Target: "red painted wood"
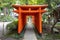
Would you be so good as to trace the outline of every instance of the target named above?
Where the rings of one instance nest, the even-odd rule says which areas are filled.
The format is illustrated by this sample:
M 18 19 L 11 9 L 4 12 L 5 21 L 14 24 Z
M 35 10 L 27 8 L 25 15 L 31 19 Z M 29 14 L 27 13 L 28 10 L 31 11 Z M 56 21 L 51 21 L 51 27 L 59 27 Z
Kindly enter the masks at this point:
M 32 16 L 32 20 L 36 27 L 39 33 L 42 33 L 42 13 L 46 12 L 47 11 L 43 9 L 45 8 L 49 5 L 12 5 L 12 7 L 13 7 L 17 10 L 12 10 L 15 12 L 19 14 L 18 21 L 18 33 L 20 34 L 23 29 L 25 24 L 26 24 L 26 19 L 27 21 L 26 16 Z

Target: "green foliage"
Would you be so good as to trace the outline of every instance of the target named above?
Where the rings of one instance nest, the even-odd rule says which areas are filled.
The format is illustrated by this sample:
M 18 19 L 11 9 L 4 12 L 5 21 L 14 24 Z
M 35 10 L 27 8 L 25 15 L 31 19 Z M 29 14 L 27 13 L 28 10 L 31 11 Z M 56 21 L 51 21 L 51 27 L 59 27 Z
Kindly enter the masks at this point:
M 21 5 L 25 5 L 27 1 L 28 3 L 28 0 L 27 0 L 19 0 Z
M 17 32 L 18 26 L 18 20 L 16 20 L 14 21 L 13 22 L 8 24 L 6 27 L 6 28 L 8 31 L 6 35 L 4 36 L 8 37 L 17 38 L 22 38 L 24 36 L 25 28 L 24 31 L 21 32 L 19 36 Z
M 19 4 L 23 5 L 26 4 L 33 4 L 31 5 L 37 4 L 35 5 L 39 4 L 37 5 L 42 4 L 46 3 L 45 2 L 45 0 L 1 0 L 0 3 L 0 8 L 7 7 L 11 7 L 12 4 L 16 4 L 17 1 L 19 1 Z
M 17 31 L 18 24 L 18 20 L 16 20 L 11 23 L 7 25 L 6 29 L 10 31 Z
M 17 19 L 12 17 L 13 16 L 8 15 L 4 16 L 6 15 L 2 16 L 0 16 L 0 22 L 5 21 L 3 22 L 13 21 Z
M 45 2 L 45 0 L 20 0 L 20 4 L 23 5 L 27 4 L 30 5 L 38 5 L 46 3 Z
M 37 4 L 37 0 L 30 0 L 28 1 L 30 5 L 31 3 L 32 5 L 35 4 L 33 5 Z
M 4 8 L 5 7 L 9 8 L 11 7 L 13 6 L 11 5 L 16 3 L 16 0 L 0 0 L 0 8 Z
M 42 17 L 43 21 L 45 21 L 46 18 L 47 21 L 48 17 L 48 16 L 45 12 L 45 15 L 44 13 Z
M 45 2 L 45 0 L 37 0 L 37 4 L 44 4 Z
M 46 0 L 47 5 L 48 3 L 48 8 L 51 9 L 55 8 L 56 6 L 60 4 L 60 0 Z

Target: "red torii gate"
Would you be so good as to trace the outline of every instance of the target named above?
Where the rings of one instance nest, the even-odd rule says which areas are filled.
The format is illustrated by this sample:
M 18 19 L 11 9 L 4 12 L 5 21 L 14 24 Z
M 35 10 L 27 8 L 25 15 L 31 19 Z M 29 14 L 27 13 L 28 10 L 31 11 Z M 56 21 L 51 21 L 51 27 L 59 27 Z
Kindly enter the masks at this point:
M 32 16 L 32 20 L 39 33 L 42 33 L 42 13 L 47 11 L 45 10 L 44 9 L 48 6 L 46 5 L 13 5 L 13 6 L 16 10 L 13 11 L 19 14 L 18 19 L 18 33 L 20 34 L 22 31 L 26 23 L 26 16 L 30 16 L 28 15 Z

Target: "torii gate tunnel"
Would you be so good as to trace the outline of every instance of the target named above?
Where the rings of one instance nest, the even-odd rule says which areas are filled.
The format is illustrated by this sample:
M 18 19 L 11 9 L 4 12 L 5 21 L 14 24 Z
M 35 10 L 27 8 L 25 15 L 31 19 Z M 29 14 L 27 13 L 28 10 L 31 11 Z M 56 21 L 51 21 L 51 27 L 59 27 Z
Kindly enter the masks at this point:
M 42 34 L 42 15 L 45 11 L 46 13 L 46 10 L 43 10 L 48 6 L 46 5 L 15 5 L 11 6 L 13 7 L 17 10 L 12 10 L 15 12 L 19 14 L 18 19 L 18 33 L 20 34 L 21 33 L 23 29 L 26 24 L 26 20 L 27 16 L 32 16 L 32 21 L 34 24 L 39 33 Z

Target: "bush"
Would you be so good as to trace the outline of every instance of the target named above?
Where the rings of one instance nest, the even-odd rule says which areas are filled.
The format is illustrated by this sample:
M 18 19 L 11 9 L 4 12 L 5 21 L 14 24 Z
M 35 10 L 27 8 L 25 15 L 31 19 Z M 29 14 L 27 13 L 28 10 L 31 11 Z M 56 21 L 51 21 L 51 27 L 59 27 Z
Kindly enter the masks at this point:
M 0 16 L 0 20 L 2 23 L 2 21 L 6 22 L 10 21 L 14 21 L 16 18 L 11 17 L 13 16 L 7 15 L 5 16 Z
M 7 25 L 6 29 L 10 31 L 17 31 L 18 24 L 18 20 L 16 20 L 11 23 Z

